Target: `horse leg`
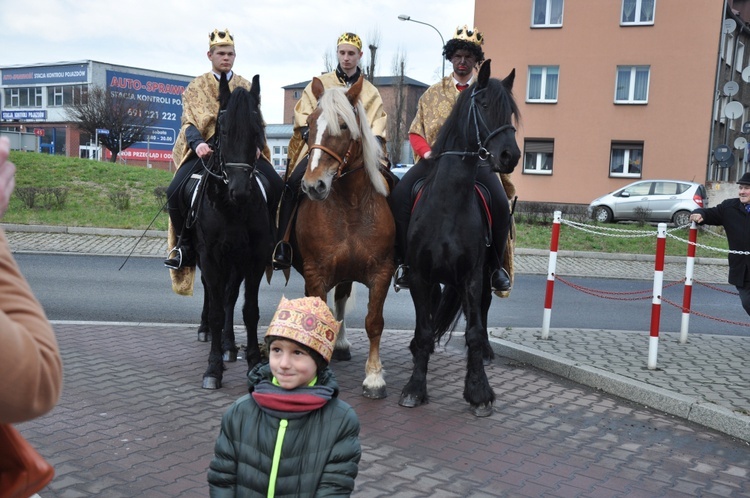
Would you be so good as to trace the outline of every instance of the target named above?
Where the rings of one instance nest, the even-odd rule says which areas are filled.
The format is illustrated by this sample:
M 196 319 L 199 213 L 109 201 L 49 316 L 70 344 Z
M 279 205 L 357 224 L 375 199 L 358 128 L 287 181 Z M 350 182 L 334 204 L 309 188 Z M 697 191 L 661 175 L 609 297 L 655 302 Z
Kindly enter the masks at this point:
M 490 283 L 490 274 L 488 269 L 485 269 L 484 274 L 485 276 L 483 284 L 482 299 L 481 307 L 482 329 L 484 331 L 483 338 L 483 363 L 485 367 L 490 365 L 495 358 L 495 354 L 489 340 L 487 327 L 488 325 L 488 313 L 492 300 L 492 295 Z
M 264 264 L 254 274 L 246 276 L 245 281 L 245 289 L 243 311 L 243 319 L 247 335 L 246 359 L 249 371 L 259 363 L 261 362 L 261 353 L 257 335 L 257 331 L 260 315 L 258 302 L 259 288 L 263 274 Z
M 415 307 L 416 323 L 414 336 L 409 347 L 412 354 L 413 364 L 413 369 L 411 377 L 402 391 L 399 402 L 400 406 L 413 408 L 428 402 L 426 378 L 429 358 L 434 346 L 434 340 L 430 316 L 432 309 L 432 298 L 429 283 L 424 280 L 422 276 L 412 272 L 410 292 Z
M 227 282 L 224 306 L 224 323 L 222 331 L 222 340 L 223 360 L 227 362 L 236 362 L 239 348 L 236 346 L 236 342 L 234 330 L 234 311 L 242 280 L 241 275 L 236 268 L 231 270 L 229 281 Z
M 219 389 L 222 383 L 224 366 L 223 360 L 222 331 L 225 317 L 224 300 L 225 286 L 222 279 L 216 275 L 212 278 L 205 278 L 208 284 L 206 290 L 209 295 L 209 307 L 208 320 L 211 337 L 211 347 L 208 362 L 208 367 L 203 377 L 203 383 L 202 387 L 206 389 Z
M 392 269 L 389 265 L 384 273 L 374 276 L 369 292 L 368 309 L 365 321 L 365 327 L 369 341 L 369 351 L 365 369 L 365 378 L 363 382 L 363 396 L 373 399 L 381 399 L 387 397 L 386 384 L 383 376 L 381 360 L 379 355 L 380 343 L 384 326 L 383 310 L 385 301 L 390 285 Z
M 484 359 L 488 342 L 486 327 L 483 326 L 482 313 L 482 280 L 472 279 L 466 290 L 467 309 L 466 318 L 467 324 L 465 337 L 468 351 L 467 356 L 467 369 L 463 397 L 469 403 L 472 413 L 478 417 L 485 417 L 493 414 L 493 404 L 495 400 L 495 394 L 490 385 L 484 367 Z
M 334 297 L 334 314 L 337 321 L 341 322 L 340 329 L 334 347 L 332 358 L 339 361 L 347 361 L 351 360 L 350 346 L 351 345 L 346 336 L 346 328 L 344 319 L 346 310 L 346 304 L 351 294 L 352 286 L 352 282 L 338 284 L 335 288 Z
M 208 292 L 206 287 L 206 283 L 204 278 L 201 273 L 201 280 L 203 287 L 204 291 L 204 295 L 203 306 L 201 316 L 201 321 L 197 332 L 198 334 L 198 341 L 203 342 L 207 342 L 209 337 L 208 315 L 209 311 L 209 303 Z

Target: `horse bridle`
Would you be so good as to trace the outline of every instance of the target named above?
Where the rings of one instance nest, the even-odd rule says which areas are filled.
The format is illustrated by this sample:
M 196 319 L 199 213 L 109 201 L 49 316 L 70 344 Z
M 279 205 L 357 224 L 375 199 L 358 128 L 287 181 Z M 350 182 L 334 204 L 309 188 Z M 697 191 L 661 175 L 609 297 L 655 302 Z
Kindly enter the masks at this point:
M 309 150 L 310 154 L 314 149 L 320 150 L 334 158 L 338 163 L 338 168 L 334 180 L 342 177 L 348 174 L 363 168 L 364 165 L 344 171 L 345 168 L 349 165 L 349 161 L 353 153 L 357 141 L 355 139 L 351 138 L 346 152 L 343 158 L 334 151 L 324 145 L 315 143 L 315 144 L 309 146 Z M 358 126 L 360 126 L 360 118 L 356 107 L 352 107 L 355 114 Z
M 226 162 L 221 147 L 221 133 L 223 133 L 220 124 L 220 119 L 225 111 L 221 110 L 217 119 L 214 147 L 215 150 L 207 164 L 201 157 L 201 162 L 205 171 L 211 176 L 228 184 L 228 179 L 226 169 L 227 167 L 249 169 L 251 178 L 255 175 L 257 168 L 256 163 Z M 215 162 L 215 158 L 218 158 L 219 170 L 218 174 L 214 172 L 212 166 Z
M 485 147 L 493 137 L 509 129 L 515 132 L 516 128 L 510 124 L 503 125 L 491 132 L 485 137 L 484 142 L 481 138 L 479 123 L 483 125 L 484 129 L 490 130 L 484 119 L 478 111 L 475 97 L 480 93 L 486 91 L 486 88 L 472 90 L 471 99 L 469 108 L 470 118 L 474 123 L 476 131 L 476 135 L 478 151 L 443 151 L 438 157 L 445 155 L 453 155 L 477 157 L 482 161 L 486 161 L 493 156 L 491 152 Z

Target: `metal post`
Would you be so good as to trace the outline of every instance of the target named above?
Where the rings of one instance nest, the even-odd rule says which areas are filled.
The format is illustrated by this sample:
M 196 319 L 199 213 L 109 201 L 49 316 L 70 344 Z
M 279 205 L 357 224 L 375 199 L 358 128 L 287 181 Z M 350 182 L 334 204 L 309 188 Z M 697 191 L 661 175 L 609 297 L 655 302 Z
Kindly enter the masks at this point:
M 436 31 L 440 37 L 441 41 L 441 78 L 445 77 L 444 67 L 445 65 L 445 61 L 442 55 L 442 48 L 446 45 L 443 37 L 439 30 L 434 26 L 425 22 L 420 21 L 413 19 L 407 15 L 402 14 L 398 16 L 399 20 L 405 21 L 409 21 L 425 25 L 430 27 Z

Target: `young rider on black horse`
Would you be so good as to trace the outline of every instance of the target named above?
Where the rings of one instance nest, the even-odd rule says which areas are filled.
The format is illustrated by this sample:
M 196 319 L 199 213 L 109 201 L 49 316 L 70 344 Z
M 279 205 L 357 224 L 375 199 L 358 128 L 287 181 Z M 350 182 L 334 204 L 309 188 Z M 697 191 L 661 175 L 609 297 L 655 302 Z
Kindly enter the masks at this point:
M 313 95 L 312 82 L 306 86 L 294 110 L 294 131 L 288 149 L 288 161 L 293 170 L 288 176 L 286 184 L 279 209 L 278 230 L 278 243 L 274 251 L 273 260 L 274 269 L 286 269 L 292 265 L 292 251 L 287 232 L 290 232 L 296 205 L 298 201 L 301 182 L 307 166 L 307 119 L 317 106 L 317 100 Z M 337 40 L 337 57 L 339 63 L 335 71 L 317 76 L 326 89 L 334 87 L 349 87 L 357 81 L 362 73 L 358 65 L 362 55 L 362 42 L 359 36 L 353 33 L 344 33 Z M 360 96 L 366 112 L 366 116 L 371 129 L 384 149 L 386 141 L 386 125 L 387 117 L 383 107 L 382 99 L 376 87 L 365 79 Z
M 212 66 L 211 71 L 199 76 L 190 83 L 183 94 L 183 110 L 180 131 L 173 149 L 173 161 L 178 169 L 167 191 L 171 230 L 170 241 L 171 250 L 163 264 L 174 271 L 184 267 L 195 266 L 195 253 L 192 243 L 190 230 L 185 230 L 185 216 L 180 207 L 180 189 L 193 173 L 199 173 L 213 152 L 211 145 L 216 129 L 216 120 L 220 110 L 219 91 L 221 77 L 223 73 L 231 91 L 240 86 L 249 90 L 252 83 L 232 71 L 236 55 L 233 35 L 226 29 L 222 31 L 216 30 L 209 34 L 209 49 L 207 56 Z M 276 206 L 283 187 L 283 182 L 266 158 L 269 154 L 267 148 L 260 157 L 260 151 L 256 163 L 257 169 L 270 181 L 270 188 L 267 193 L 269 206 Z M 274 212 L 271 219 L 275 219 Z
M 412 190 L 416 181 L 426 176 L 433 162 L 425 160 L 432 157 L 431 146 L 435 141 L 443 124 L 448 117 L 460 93 L 474 82 L 477 67 L 484 61 L 484 54 L 481 46 L 484 40 L 481 32 L 464 27 L 458 27 L 453 38 L 446 43 L 443 50 L 443 56 L 453 64 L 453 73 L 432 86 L 420 97 L 417 113 L 410 127 L 409 134 L 410 143 L 416 155 L 417 163 L 403 177 L 391 194 L 390 199 L 397 230 L 396 248 L 398 268 L 394 286 L 397 290 L 408 287 L 408 269 L 403 260 L 406 250 L 407 233 L 411 212 L 411 200 Z M 515 189 L 508 175 L 503 174 L 501 180 L 486 168 L 480 168 L 481 177 L 477 177 L 489 190 L 492 198 L 501 200 L 502 196 L 497 189 L 504 188 L 510 200 L 515 193 Z M 508 271 L 502 266 L 504 255 L 498 254 L 496 258 L 492 258 L 494 270 L 491 276 L 492 290 L 502 296 L 510 290 L 511 284 Z M 493 230 L 493 247 L 501 247 L 505 241 L 499 239 L 498 230 Z M 501 219 L 497 205 L 493 203 L 491 215 L 495 219 Z

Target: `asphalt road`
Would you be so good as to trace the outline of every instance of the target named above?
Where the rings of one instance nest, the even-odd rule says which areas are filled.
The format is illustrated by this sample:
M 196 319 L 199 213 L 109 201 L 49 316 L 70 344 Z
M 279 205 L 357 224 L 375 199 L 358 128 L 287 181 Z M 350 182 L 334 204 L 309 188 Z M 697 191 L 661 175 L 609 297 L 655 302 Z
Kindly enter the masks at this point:
M 118 270 L 123 261 L 122 257 L 34 254 L 17 254 L 16 258 L 51 320 L 104 321 L 146 323 L 198 323 L 203 299 L 203 288 L 198 284 L 193 297 L 178 296 L 172 292 L 167 272 L 157 258 L 131 258 L 122 269 Z M 622 330 L 650 330 L 652 281 L 596 278 L 568 278 L 577 289 L 558 281 L 555 285 L 551 322 L 552 327 Z M 493 300 L 488 321 L 491 327 L 542 327 L 547 277 L 540 275 L 518 275 L 510 298 Z M 722 321 L 691 316 L 690 333 L 738 335 L 747 333 L 747 328 L 729 322 L 747 322 L 748 318 L 730 286 L 714 286 L 728 292 L 721 292 L 696 285 L 693 291 L 692 306 L 708 316 L 721 317 Z M 276 272 L 270 285 L 263 281 L 261 285 L 261 326 L 268 323 L 282 295 L 299 298 L 303 293 L 303 279 L 293 271 L 289 284 L 285 287 L 282 274 Z M 414 328 L 414 312 L 409 293 L 405 291 L 397 293 L 391 290 L 385 305 L 386 328 L 410 330 Z M 367 288 L 357 284 L 355 305 L 347 316 L 348 327 L 363 328 L 366 310 Z M 663 302 L 660 317 L 661 331 L 680 332 L 681 310 Z M 664 288 L 664 297 L 674 303 L 682 303 L 683 286 Z M 240 307 L 235 312 L 235 323 L 241 323 Z M 591 291 L 611 293 L 594 296 Z

